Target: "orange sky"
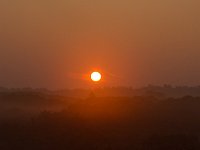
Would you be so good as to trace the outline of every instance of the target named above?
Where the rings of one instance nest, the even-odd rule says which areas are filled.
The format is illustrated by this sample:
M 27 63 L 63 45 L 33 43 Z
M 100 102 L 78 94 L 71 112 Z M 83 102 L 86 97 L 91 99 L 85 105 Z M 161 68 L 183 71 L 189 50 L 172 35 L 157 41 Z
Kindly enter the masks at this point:
M 200 84 L 200 62 L 199 58 L 200 54 L 200 21 L 199 16 L 200 12 L 199 8 L 200 2 L 196 0 L 175 0 L 171 1 L 167 0 L 125 0 L 121 1 L 117 0 L 105 0 L 97 1 L 87 0 L 83 1 L 79 0 L 62 0 L 58 1 L 50 0 L 37 0 L 33 1 L 25 0 L 17 0 L 13 1 L 5 0 L 0 0 L 0 86 L 17 87 L 23 87 L 27 86 L 36 87 L 62 88 L 69 87 L 87 87 L 91 84 L 84 78 L 86 74 L 95 69 L 102 70 L 104 77 L 101 86 L 116 86 L 121 85 L 137 87 L 149 84 L 162 84 L 167 83 L 177 85 L 195 85 Z

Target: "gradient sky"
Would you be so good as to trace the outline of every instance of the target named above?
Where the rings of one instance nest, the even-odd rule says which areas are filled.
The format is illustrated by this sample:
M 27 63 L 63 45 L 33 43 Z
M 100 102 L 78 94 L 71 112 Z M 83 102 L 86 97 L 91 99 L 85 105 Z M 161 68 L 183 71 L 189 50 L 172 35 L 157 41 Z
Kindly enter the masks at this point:
M 53 0 L 0 0 L 0 86 L 13 87 L 46 87 L 50 88 L 81 87 L 88 87 L 91 83 L 86 79 L 86 75 L 91 71 L 95 69 L 102 71 L 104 78 L 100 86 L 116 86 L 121 85 L 136 87 L 151 84 L 196 85 L 200 84 L 200 8 L 200 1 L 196 0 L 103 0 L 96 1 L 92 0 L 61 0 L 57 1 Z

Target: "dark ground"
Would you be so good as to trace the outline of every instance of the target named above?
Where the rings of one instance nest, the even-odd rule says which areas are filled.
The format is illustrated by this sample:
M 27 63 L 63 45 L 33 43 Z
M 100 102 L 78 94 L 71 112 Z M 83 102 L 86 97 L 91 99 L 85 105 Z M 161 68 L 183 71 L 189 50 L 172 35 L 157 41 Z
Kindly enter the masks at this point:
M 0 150 L 86 150 L 200 150 L 200 144 L 199 140 L 200 132 L 200 97 L 187 96 L 180 98 L 171 98 L 161 99 L 150 96 L 126 97 L 93 97 L 85 99 L 76 99 L 58 96 L 51 96 L 39 94 L 27 93 L 1 93 L 0 102 L 1 106 L 0 119 Z

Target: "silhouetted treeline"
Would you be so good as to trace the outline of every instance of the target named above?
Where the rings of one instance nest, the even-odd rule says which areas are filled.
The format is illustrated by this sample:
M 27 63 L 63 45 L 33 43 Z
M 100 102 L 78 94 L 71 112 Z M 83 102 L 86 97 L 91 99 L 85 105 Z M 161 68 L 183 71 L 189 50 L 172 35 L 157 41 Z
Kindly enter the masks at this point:
M 145 95 L 152 96 L 159 98 L 166 98 L 173 97 L 178 98 L 182 97 L 186 95 L 189 95 L 197 97 L 198 95 L 200 98 L 200 86 L 192 86 L 194 87 L 186 86 L 174 86 L 166 84 L 162 86 L 149 85 L 145 87 L 140 88 L 124 87 L 105 87 L 93 89 L 93 90 L 97 96 L 102 97 L 108 97 L 106 96 L 115 97 L 124 97 L 143 96 Z M 87 98 L 91 91 L 91 89 L 74 89 L 54 90 L 50 90 L 43 88 L 39 88 L 35 89 L 31 88 L 10 88 L 0 87 L 0 95 L 4 93 L 30 93 L 38 95 L 42 95 L 57 96 L 61 96 L 79 98 Z
M 199 140 L 200 132 L 200 97 L 188 96 L 177 98 L 170 98 L 160 97 L 156 94 L 148 94 L 141 96 L 131 96 L 100 97 L 96 96 L 94 91 L 93 96 L 86 98 L 74 98 L 49 92 L 33 91 L 27 91 L 0 92 L 0 150 L 23 150 L 21 149 L 38 150 L 200 150 L 200 144 Z

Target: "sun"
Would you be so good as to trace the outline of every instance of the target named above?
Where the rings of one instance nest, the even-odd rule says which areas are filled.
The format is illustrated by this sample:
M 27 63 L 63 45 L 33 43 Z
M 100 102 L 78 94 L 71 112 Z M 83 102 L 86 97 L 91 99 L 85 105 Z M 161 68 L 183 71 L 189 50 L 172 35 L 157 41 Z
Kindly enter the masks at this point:
M 95 82 L 97 82 L 101 80 L 101 74 L 98 72 L 92 72 L 91 75 L 91 80 Z

